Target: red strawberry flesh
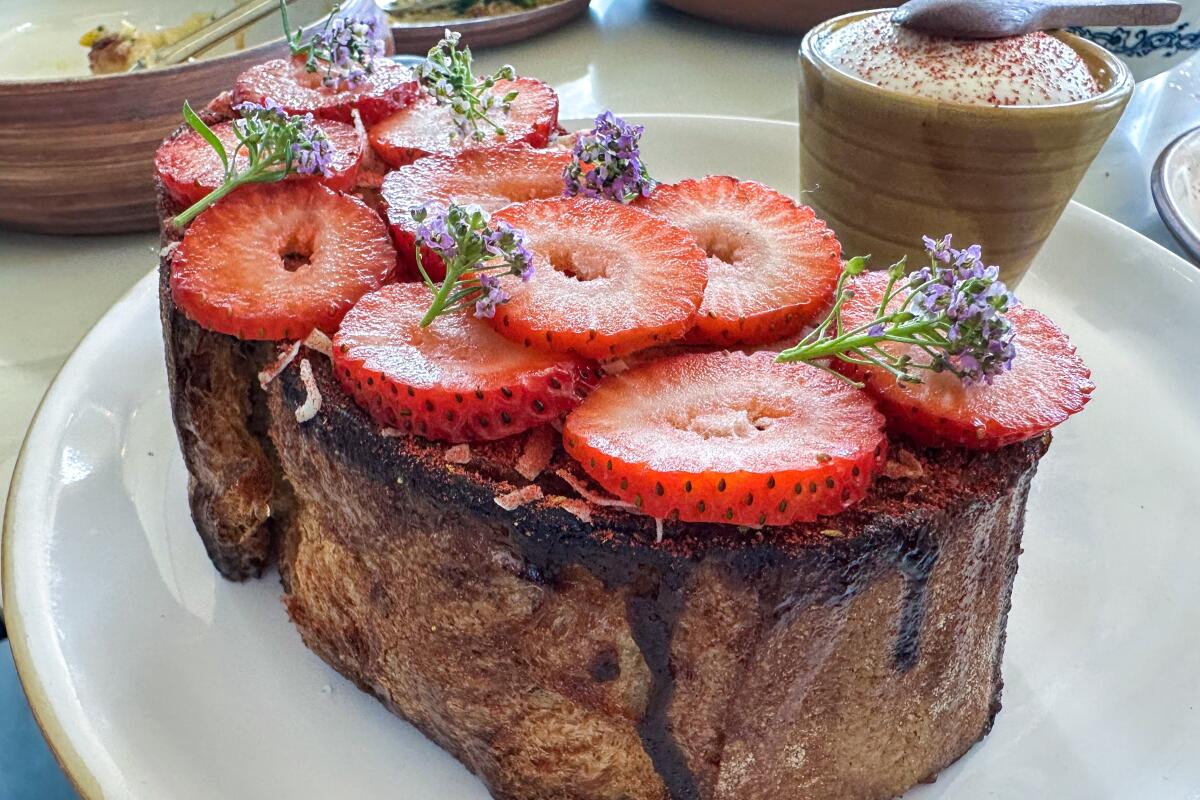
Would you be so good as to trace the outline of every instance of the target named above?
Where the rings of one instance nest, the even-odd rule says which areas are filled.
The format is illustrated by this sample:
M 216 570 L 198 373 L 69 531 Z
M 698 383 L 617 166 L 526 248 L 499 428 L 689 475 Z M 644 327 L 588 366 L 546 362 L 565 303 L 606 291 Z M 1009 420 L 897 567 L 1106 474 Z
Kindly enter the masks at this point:
M 605 489 L 655 517 L 694 522 L 713 522 L 752 525 L 782 525 L 837 513 L 863 498 L 887 451 L 882 419 L 870 398 L 835 376 L 810 365 L 777 364 L 770 353 L 715 352 L 680 355 L 650 362 L 606 379 L 568 418 L 563 429 L 565 450 Z
M 225 176 L 225 169 L 216 151 L 196 132 L 189 129 L 163 143 L 156 152 L 155 163 L 156 173 L 171 196 L 180 205 L 189 206 L 199 201 L 223 183 Z M 355 187 L 363 148 L 362 138 L 352 125 L 324 120 L 317 125 L 325 134 L 333 149 L 329 177 L 315 177 L 332 188 L 341 191 L 349 191 Z M 227 154 L 233 154 L 239 145 L 232 121 L 227 121 L 210 126 L 224 146 Z M 250 163 L 243 147 L 238 151 L 237 162 L 239 172 L 244 172 Z M 312 176 L 293 172 L 287 179 L 308 179 Z
M 412 69 L 383 58 L 373 60 L 373 74 L 352 90 L 345 88 L 333 89 L 322 86 L 322 71 L 310 72 L 306 69 L 304 58 L 276 59 L 251 67 L 240 75 L 234 86 L 233 103 L 250 102 L 261 104 L 269 97 L 291 114 L 313 113 L 315 117 L 349 123 L 353 121 L 353 110 L 357 109 L 364 125 L 369 126 L 410 105 L 420 94 L 419 83 Z
M 243 186 L 202 213 L 189 227 L 172 258 L 170 282 L 174 300 L 187 316 L 206 328 L 246 339 L 289 340 L 302 338 L 316 328 L 332 334 L 346 311 L 365 293 L 381 286 L 394 270 L 396 257 L 385 226 L 377 214 L 357 198 L 340 194 L 313 180 Z
M 423 158 L 389 173 L 383 182 L 382 195 L 387 207 L 388 221 L 406 274 L 413 279 L 419 277 L 415 257 L 415 232 L 417 227 L 410 214 L 411 209 L 429 202 L 445 205 L 452 199 L 462 204 L 476 205 L 490 213 L 514 202 L 561 196 L 563 191 L 563 169 L 570 160 L 570 153 L 555 149 L 539 149 L 523 144 L 487 150 L 470 150 L 451 156 L 434 156 Z M 436 254 L 426 248 L 422 253 L 422 264 L 435 281 L 444 278 L 444 267 Z
M 597 360 L 624 355 L 681 337 L 687 330 L 703 296 L 708 263 L 689 233 L 645 212 L 610 201 L 575 197 L 532 201 L 508 206 L 492 216 L 524 231 L 534 254 L 535 274 L 527 284 L 512 276 L 504 279 L 504 289 L 510 293 L 511 301 L 498 307 L 493 322 L 502 334 L 528 346 L 555 351 L 572 351 Z
M 444 314 L 425 329 L 418 326 L 433 297 L 423 284 L 401 283 L 389 285 L 362 298 L 346 316 L 333 340 L 334 370 L 342 385 L 380 424 L 431 438 L 455 442 L 498 439 L 556 420 L 579 403 L 597 377 L 593 365 L 574 357 L 548 354 L 521 347 L 496 333 L 489 324 L 468 313 Z
M 832 231 L 808 208 L 760 183 L 720 175 L 659 186 L 638 205 L 691 232 L 708 255 L 709 277 L 703 303 L 688 340 L 721 345 L 770 343 L 797 332 L 831 301 L 841 267 L 841 247 Z
M 489 149 L 524 142 L 536 147 L 543 147 L 548 143 L 558 124 L 558 97 L 551 87 L 535 79 L 518 78 L 513 81 L 498 80 L 492 90 L 498 97 L 514 90 L 518 92 L 508 112 L 493 111 L 491 116 L 505 131 L 505 136 L 497 136 L 487 123 L 481 123 L 482 139 L 459 135 L 448 107 L 437 103 L 431 96 L 423 95 L 409 107 L 390 116 L 369 130 L 370 145 L 382 159 L 393 166 L 398 167 L 429 155 L 450 155 L 469 150 Z
M 966 386 L 953 374 L 918 371 L 921 384 L 901 383 L 883 369 L 833 362 L 839 369 L 865 383 L 866 390 L 875 397 L 891 428 L 922 444 L 934 446 L 960 446 L 975 449 L 993 449 L 1039 436 L 1083 409 L 1094 388 L 1089 371 L 1062 330 L 1037 310 L 1019 304 L 1007 313 L 1015 329 L 1016 356 L 1011 370 L 997 375 L 991 385 L 982 383 Z M 855 327 L 873 319 L 888 281 L 885 272 L 860 275 L 851 285 L 856 295 L 845 306 L 846 325 Z M 897 355 L 912 349 L 914 359 L 929 359 L 910 345 L 887 343 L 882 345 Z

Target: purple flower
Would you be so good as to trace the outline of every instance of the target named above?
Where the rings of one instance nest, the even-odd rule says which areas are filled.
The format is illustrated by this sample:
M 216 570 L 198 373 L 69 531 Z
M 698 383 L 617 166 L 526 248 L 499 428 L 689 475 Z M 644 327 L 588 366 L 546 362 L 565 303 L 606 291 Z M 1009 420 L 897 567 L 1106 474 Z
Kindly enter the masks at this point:
M 499 279 L 495 276 L 483 272 L 479 277 L 483 292 L 475 304 L 475 316 L 481 318 L 489 318 L 494 317 L 496 306 L 508 301 L 510 295 L 501 288 Z
M 940 240 L 935 240 L 927 236 L 922 236 L 922 240 L 926 251 L 932 260 L 945 264 L 949 264 L 954 258 L 953 252 L 951 246 L 951 235 L 947 234 Z
M 413 208 L 409 213 L 417 224 L 416 241 L 419 249 L 428 248 L 440 256 L 446 268 L 446 276 L 441 286 L 436 289 L 426 276 L 427 284 L 435 291 L 434 301 L 421 323 L 427 326 L 438 316 L 474 305 L 477 317 L 492 317 L 497 306 L 508 301 L 510 296 L 500 283 L 504 275 L 518 276 L 526 282 L 534 271 L 533 256 L 524 232 L 502 221 L 491 223 L 487 213 L 475 206 L 463 206 L 452 200 L 447 206 L 431 203 Z
M 325 178 L 332 174 L 333 147 L 322 130 L 314 125 L 312 114 L 306 114 L 303 125 L 298 132 L 296 140 L 292 145 L 292 152 L 297 172 L 310 175 L 319 174 Z
M 432 203 L 412 209 L 411 216 L 419 223 L 415 236 L 417 245 L 426 247 L 434 252 L 445 261 L 454 260 L 458 251 L 457 244 L 449 229 L 448 208 Z
M 449 108 L 455 131 L 450 138 L 469 137 L 479 140 L 486 138 L 486 128 L 498 135 L 504 135 L 503 117 L 510 109 L 517 92 L 511 91 L 499 96 L 493 90 L 498 81 L 515 79 L 515 72 L 511 66 L 503 66 L 491 75 L 476 78 L 472 70 L 472 56 L 469 48 L 458 48 L 462 34 L 447 29 L 439 43 L 429 50 L 426 59 L 417 67 L 417 74 L 426 93 L 439 105 Z
M 311 72 L 323 71 L 322 85 L 335 91 L 343 88 L 351 90 L 357 89 L 374 71 L 374 59 L 385 54 L 384 41 L 379 37 L 377 20 L 336 16 L 329 19 L 324 28 L 313 36 L 309 43 L 303 46 L 293 45 L 293 54 L 307 54 L 306 68 Z
M 564 196 L 581 196 L 605 198 L 624 203 L 649 194 L 656 184 L 641 161 L 639 147 L 640 138 L 644 131 L 643 126 L 629 124 L 607 110 L 596 117 L 593 130 L 579 133 L 576 139 L 571 161 L 564 169 Z
M 1016 353 L 1014 343 L 1015 331 L 1004 313 L 1016 300 L 999 277 L 998 267 L 983 265 L 980 246 L 976 244 L 960 250 L 951 247 L 951 236 L 947 235 L 939 241 L 923 237 L 932 265 L 910 274 L 908 284 L 910 291 L 909 308 L 919 317 L 944 327 L 945 349 L 943 366 L 959 375 L 965 385 L 980 382 L 991 384 L 995 376 L 1011 368 Z

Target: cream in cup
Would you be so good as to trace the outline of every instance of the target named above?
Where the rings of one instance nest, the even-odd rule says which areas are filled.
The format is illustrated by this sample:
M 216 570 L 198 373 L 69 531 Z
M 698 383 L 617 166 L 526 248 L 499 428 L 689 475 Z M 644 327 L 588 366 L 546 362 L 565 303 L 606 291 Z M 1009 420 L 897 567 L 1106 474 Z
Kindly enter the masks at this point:
M 847 254 L 873 254 L 877 267 L 921 252 L 921 236 L 951 233 L 959 246 L 979 242 L 989 263 L 998 263 L 1008 283 L 1017 283 L 1049 233 L 1093 158 L 1115 125 L 1130 95 L 1133 81 L 1124 65 L 1101 48 L 1066 34 L 1037 33 L 997 40 L 963 40 L 932 37 L 893 25 L 890 11 L 850 14 L 816 26 L 801 45 L 801 179 L 807 201 L 837 231 Z

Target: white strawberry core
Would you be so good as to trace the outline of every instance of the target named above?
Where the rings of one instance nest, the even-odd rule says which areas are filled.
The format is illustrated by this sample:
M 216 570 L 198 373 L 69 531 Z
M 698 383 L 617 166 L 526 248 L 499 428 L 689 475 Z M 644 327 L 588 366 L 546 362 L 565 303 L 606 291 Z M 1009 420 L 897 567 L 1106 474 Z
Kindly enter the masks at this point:
M 608 266 L 611 262 L 609 255 L 590 249 L 574 249 L 569 242 L 542 240 L 539 244 L 542 251 L 555 271 L 580 281 L 589 281 L 608 277 Z
M 683 408 L 671 409 L 666 415 L 666 421 L 678 430 L 694 433 L 706 440 L 717 438 L 747 439 L 766 431 L 776 419 L 788 415 L 785 411 L 766 408 L 756 403 L 746 407 L 713 407 L 700 410 Z

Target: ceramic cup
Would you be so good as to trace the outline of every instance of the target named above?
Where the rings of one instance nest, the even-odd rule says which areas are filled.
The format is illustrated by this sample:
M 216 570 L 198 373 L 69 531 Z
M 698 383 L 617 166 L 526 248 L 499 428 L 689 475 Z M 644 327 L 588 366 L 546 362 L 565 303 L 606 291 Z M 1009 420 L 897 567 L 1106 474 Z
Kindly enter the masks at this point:
M 843 15 L 813 28 L 802 40 L 800 52 L 800 169 L 804 200 L 837 232 L 847 255 L 872 254 L 873 267 L 885 267 L 906 254 L 914 266 L 923 263 L 921 236 L 951 233 L 959 246 L 980 242 L 986 262 L 1000 265 L 1004 279 L 1012 286 L 1019 281 L 1058 219 L 1082 177 L 1120 117 L 1133 89 L 1133 78 L 1120 60 L 1100 47 L 1068 34 L 1056 34 L 1083 55 L 1102 91 L 1090 99 L 1057 105 L 1000 107 L 949 102 L 881 88 L 839 69 L 822 55 L 821 41 L 833 30 L 879 11 Z
M 1101 45 L 1121 58 L 1130 69 L 1136 81 L 1144 80 L 1181 63 L 1200 50 L 1200 0 L 1178 0 L 1183 7 L 1179 21 L 1170 25 L 1147 27 L 1071 27 L 1070 32 Z

